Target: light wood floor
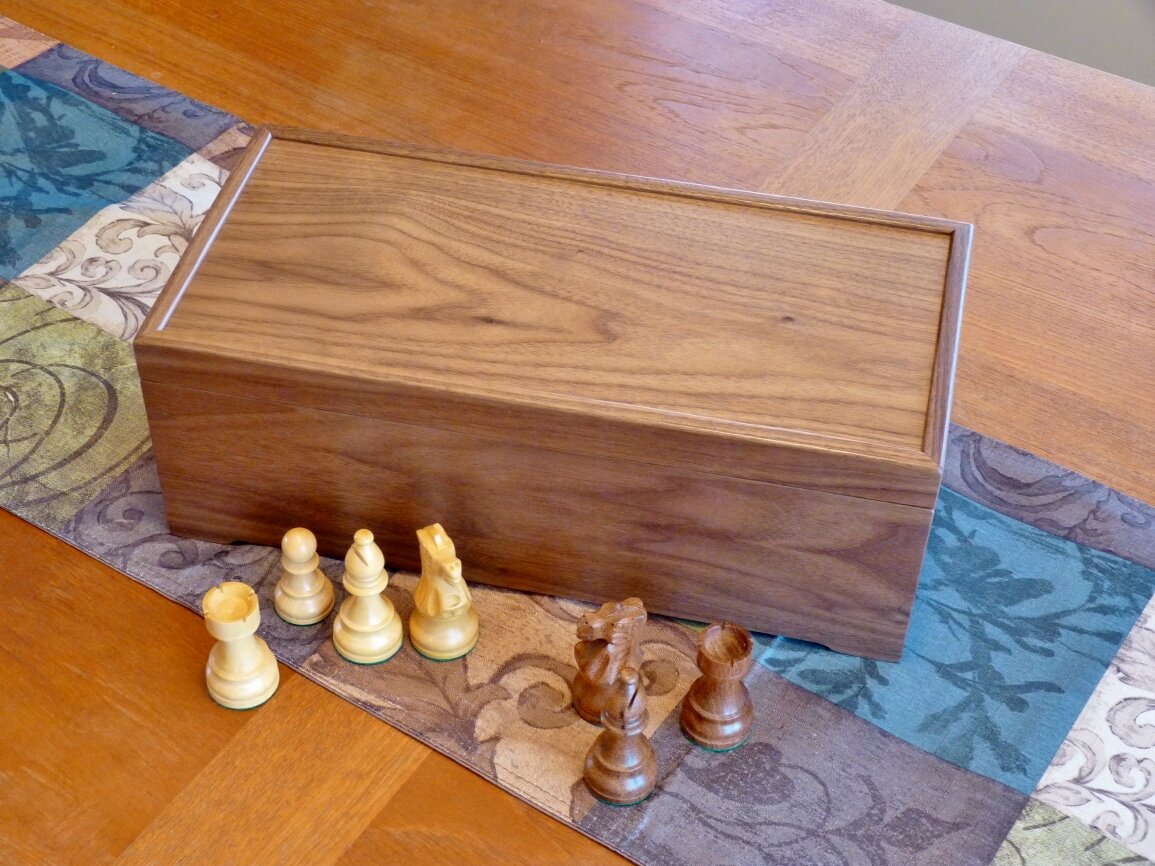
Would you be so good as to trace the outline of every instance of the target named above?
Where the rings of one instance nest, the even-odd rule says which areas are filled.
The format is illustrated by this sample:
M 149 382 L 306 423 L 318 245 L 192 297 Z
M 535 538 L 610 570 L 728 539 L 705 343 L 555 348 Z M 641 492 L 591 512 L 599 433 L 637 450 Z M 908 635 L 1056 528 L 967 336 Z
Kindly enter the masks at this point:
M 1056 460 L 1149 501 L 1155 500 L 1155 279 L 1151 242 L 1155 209 L 1155 91 L 869 0 L 704 0 L 563 0 L 551 4 L 494 0 L 435 4 L 414 0 L 198 0 L 8 0 L 2 13 L 101 58 L 256 122 L 288 123 L 606 169 L 949 216 L 978 222 L 956 392 L 956 420 Z M 8 516 L 0 514 L 0 552 L 10 591 L 0 614 L 0 679 L 8 692 L 0 723 L 0 861 L 16 863 L 210 863 L 434 863 L 596 863 L 619 858 L 286 670 L 278 699 L 254 714 L 222 711 L 204 697 L 201 668 L 210 641 L 199 618 Z

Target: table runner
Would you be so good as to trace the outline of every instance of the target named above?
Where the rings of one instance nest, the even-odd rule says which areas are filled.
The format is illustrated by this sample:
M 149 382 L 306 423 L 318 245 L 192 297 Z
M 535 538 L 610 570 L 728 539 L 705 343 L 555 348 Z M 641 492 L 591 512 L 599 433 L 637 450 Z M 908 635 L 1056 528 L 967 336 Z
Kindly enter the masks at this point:
M 568 694 L 575 621 L 588 604 L 477 586 L 484 635 L 476 651 L 460 663 L 436 665 L 407 650 L 381 667 L 348 665 L 331 650 L 329 622 L 308 628 L 286 626 L 271 611 L 271 589 L 279 574 L 279 550 L 249 545 L 220 546 L 168 534 L 131 349 L 132 338 L 252 130 L 243 122 L 0 18 L 0 282 L 0 504 L 194 610 L 205 589 L 224 579 L 243 579 L 257 589 L 263 607 L 262 634 L 283 662 L 639 863 L 956 864 L 1146 863 L 1155 853 L 1155 738 L 1149 714 L 1155 704 L 1155 510 L 1059 467 L 962 428 L 951 429 L 944 481 L 904 658 L 889 664 L 843 656 L 810 644 L 758 634 L 759 663 L 748 680 L 757 708 L 757 727 L 748 745 L 722 756 L 695 748 L 679 733 L 676 709 L 695 674 L 693 626 L 654 616 L 644 644 L 650 732 L 661 764 L 659 791 L 641 806 L 618 810 L 593 801 L 579 779 L 582 757 L 598 731 L 573 713 Z M 401 573 L 386 592 L 407 617 L 415 576 Z M 322 567 L 337 580 L 341 563 L 327 559 Z

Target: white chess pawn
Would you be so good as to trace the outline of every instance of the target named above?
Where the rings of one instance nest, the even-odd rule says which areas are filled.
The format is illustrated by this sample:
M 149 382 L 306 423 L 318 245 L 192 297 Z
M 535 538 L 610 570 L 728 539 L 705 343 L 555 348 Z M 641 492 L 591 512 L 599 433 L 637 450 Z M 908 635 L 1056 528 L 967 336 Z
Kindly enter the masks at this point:
M 261 705 L 273 695 L 279 684 L 279 671 L 276 659 L 263 640 L 254 634 L 260 622 L 259 602 L 255 593 L 246 583 L 225 582 L 210 589 L 203 598 L 202 604 L 207 630 L 218 641 L 210 652 L 206 668 L 206 682 L 210 696 L 221 705 L 233 709 L 248 709 Z
M 456 557 L 454 544 L 438 523 L 417 531 L 423 572 L 413 594 L 415 607 L 410 619 L 410 640 L 421 655 L 437 661 L 448 661 L 465 655 L 473 649 L 479 637 L 479 617 L 473 605 L 470 591 L 462 576 L 462 562 Z
M 350 596 L 341 605 L 333 629 L 333 643 L 338 652 L 349 661 L 361 664 L 374 664 L 386 661 L 401 648 L 403 641 L 402 625 L 391 601 L 381 594 L 388 582 L 388 575 L 384 568 L 384 556 L 371 531 L 361 528 L 354 534 L 354 543 L 346 555 L 343 583 Z
M 274 604 L 276 611 L 281 618 L 294 625 L 311 625 L 324 620 L 333 607 L 335 594 L 332 582 L 319 568 L 316 536 L 306 528 L 297 527 L 286 532 L 281 541 L 282 555 L 282 574 L 274 590 Z

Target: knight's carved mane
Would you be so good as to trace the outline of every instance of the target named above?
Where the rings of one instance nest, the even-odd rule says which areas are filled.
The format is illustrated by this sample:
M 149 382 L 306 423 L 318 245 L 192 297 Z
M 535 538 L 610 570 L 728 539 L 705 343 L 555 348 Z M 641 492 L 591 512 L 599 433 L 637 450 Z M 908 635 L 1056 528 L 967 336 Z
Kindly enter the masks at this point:
M 608 602 L 597 610 L 584 614 L 578 622 L 578 638 L 587 641 L 603 641 L 617 649 L 626 643 L 629 637 L 646 618 L 646 610 L 639 599 L 631 598 L 622 601 Z

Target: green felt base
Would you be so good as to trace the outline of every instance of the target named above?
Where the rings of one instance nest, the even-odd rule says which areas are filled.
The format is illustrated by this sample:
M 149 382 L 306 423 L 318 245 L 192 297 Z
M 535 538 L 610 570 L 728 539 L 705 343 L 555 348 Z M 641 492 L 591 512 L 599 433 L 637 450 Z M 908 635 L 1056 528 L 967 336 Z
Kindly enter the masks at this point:
M 638 800 L 627 803 L 614 803 L 603 799 L 594 794 L 595 799 L 604 805 L 616 808 L 626 808 L 638 805 L 644 802 L 652 797 L 653 791 Z
M 684 728 L 681 728 L 682 733 L 685 738 L 694 745 L 702 750 L 718 754 L 731 752 L 743 746 L 749 741 L 752 731 L 741 741 L 733 746 L 725 748 L 717 749 L 706 746 L 696 741 L 686 732 Z
M 423 653 L 414 646 L 414 651 L 423 658 L 430 661 L 441 663 L 457 661 L 471 654 L 476 647 L 476 643 L 470 649 L 460 655 L 448 658 L 434 658 Z
M 276 694 L 276 690 L 261 702 L 248 707 L 231 707 L 217 701 L 206 688 L 206 693 L 219 707 L 236 712 L 246 712 L 260 708 L 269 702 Z
M 370 667 L 386 663 L 396 656 L 404 646 L 403 642 L 394 652 L 385 658 L 378 661 L 368 662 L 363 662 L 352 659 L 346 656 L 334 645 L 334 647 L 341 658 L 350 663 L 365 667 Z

